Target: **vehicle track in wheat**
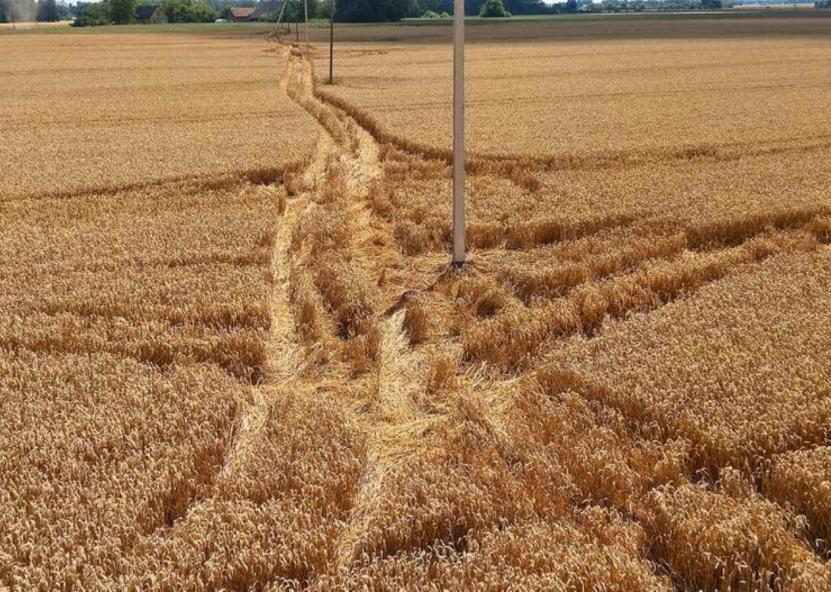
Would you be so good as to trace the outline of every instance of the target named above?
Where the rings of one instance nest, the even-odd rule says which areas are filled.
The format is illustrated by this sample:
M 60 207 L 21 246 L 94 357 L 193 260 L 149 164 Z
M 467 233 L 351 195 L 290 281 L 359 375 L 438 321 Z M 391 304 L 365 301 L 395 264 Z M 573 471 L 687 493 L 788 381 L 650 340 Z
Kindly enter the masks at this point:
M 480 317 L 454 334 L 444 334 L 453 364 L 453 393 L 461 402 L 424 402 L 429 374 L 436 372 L 431 348 L 419 345 L 417 319 L 431 314 L 420 299 L 425 296 L 442 309 L 471 290 L 469 283 L 491 273 L 488 262 L 498 243 L 475 252 L 469 274 L 448 274 L 430 255 L 408 260 L 399 249 L 390 226 L 380 221 L 372 204 L 374 194 L 388 182 L 389 160 L 406 161 L 415 175 L 446 175 L 434 156 L 402 146 L 379 146 L 377 134 L 349 110 L 317 90 L 307 47 L 279 45 L 287 64 L 280 88 L 318 120 L 321 134 L 313 160 L 294 180 L 277 232 L 271 266 L 274 286 L 271 309 L 272 326 L 264 384 L 253 386 L 221 476 L 229 480 L 234 471 L 246 471 L 245 459 L 265 434 L 268 419 L 290 394 L 311 402 L 323 396 L 366 443 L 360 473 L 324 569 L 309 573 L 302 586 L 353 581 L 355 567 L 368 557 L 383 561 L 444 546 L 464 551 L 468 540 L 464 532 L 437 526 L 436 539 L 400 538 L 384 530 L 383 519 L 390 490 L 411 461 L 428 466 L 442 456 L 434 432 L 454 429 L 457 421 L 477 421 L 501 449 L 521 448 L 525 431 L 517 431 L 516 418 L 530 392 L 541 392 L 557 406 L 564 392 L 597 415 L 586 437 L 621 429 L 605 422 L 616 415 L 628 428 L 617 453 L 624 462 L 633 462 L 641 448 L 664 446 L 674 455 L 678 435 L 671 430 L 656 438 L 653 425 L 576 375 L 548 376 L 548 355 L 575 334 L 591 341 L 609 321 L 626 322 L 630 315 L 651 314 L 712 284 L 759 266 L 773 256 L 815 251 L 823 240 L 825 209 L 783 211 L 772 217 L 739 219 L 725 225 L 646 228 L 642 238 L 662 243 L 649 251 L 622 251 L 614 262 L 586 259 L 587 272 L 538 293 L 531 286 L 515 308 L 502 310 L 492 291 L 473 289 L 474 307 Z M 659 551 L 643 553 L 657 572 L 669 571 L 675 558 L 660 546 L 673 527 L 655 518 L 652 477 L 632 471 L 640 486 L 623 497 L 595 500 L 647 529 L 649 543 Z M 560 226 L 535 229 L 530 242 L 513 245 L 521 254 L 576 239 L 587 240 L 629 230 L 634 220 L 613 218 L 582 228 Z M 691 453 L 681 475 L 692 482 L 732 475 L 730 464 L 714 466 Z M 387 274 L 405 273 L 401 269 L 415 270 L 433 280 L 416 291 L 387 285 Z M 491 163 L 483 175 L 522 181 L 512 169 Z M 784 450 L 806 450 L 823 443 L 822 437 Z M 591 470 L 572 457 L 569 471 Z M 757 482 L 751 496 L 770 502 Z M 537 335 L 532 332 L 541 314 L 547 319 Z M 714 495 L 722 495 L 720 484 L 708 484 Z M 343 236 L 327 235 L 341 223 Z M 528 376 L 515 376 L 521 368 L 529 371 Z
M 366 520 L 378 498 L 380 483 L 389 467 L 399 459 L 415 453 L 419 434 L 429 428 L 436 418 L 427 416 L 414 402 L 424 364 L 423 356 L 411 348 L 402 327 L 404 312 L 400 311 L 382 318 L 379 310 L 374 321 L 377 325 L 380 340 L 376 363 L 360 381 L 368 383 L 369 405 L 355 408 L 347 396 L 342 399 L 355 425 L 365 434 L 368 443 L 366 464 L 349 521 L 337 543 L 336 570 L 345 573 L 360 554 L 360 543 Z M 342 206 L 354 222 L 351 239 L 360 245 L 371 245 L 376 239 L 377 230 L 371 223 L 372 213 L 366 203 L 373 185 L 384 173 L 379 158 L 379 145 L 369 132 L 347 113 L 321 100 L 315 91 L 311 61 L 305 56 L 302 48 L 291 46 L 283 49 L 289 61 L 286 90 L 293 99 L 319 120 L 324 132 L 323 156 L 316 161 L 323 165 L 307 172 L 306 183 L 310 188 L 307 208 L 322 200 L 313 194 L 322 191 L 334 173 L 343 184 Z M 340 381 L 340 367 L 317 375 L 316 380 L 323 384 Z

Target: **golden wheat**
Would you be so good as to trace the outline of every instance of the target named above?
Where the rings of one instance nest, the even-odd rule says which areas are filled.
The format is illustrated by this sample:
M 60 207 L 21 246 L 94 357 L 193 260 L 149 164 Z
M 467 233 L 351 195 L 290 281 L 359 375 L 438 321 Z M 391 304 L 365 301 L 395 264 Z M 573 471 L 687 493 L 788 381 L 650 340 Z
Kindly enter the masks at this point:
M 5 64 L 9 82 L 0 93 L 9 125 L 0 147 L 5 163 L 0 213 L 5 225 L 0 241 L 0 352 L 3 436 L 0 451 L 2 467 L 0 587 L 14 589 L 61 589 L 120 588 L 121 565 L 145 539 L 167 531 L 199 499 L 210 497 L 240 427 L 240 409 L 267 370 L 266 342 L 272 329 L 270 267 L 285 190 L 278 185 L 309 158 L 316 129 L 310 116 L 269 89 L 280 82 L 278 62 L 249 40 L 224 41 L 217 47 L 197 37 L 31 36 L 0 39 L 5 55 L 22 56 Z M 291 125 L 309 133 L 277 132 L 273 138 L 225 123 L 205 101 L 232 96 L 235 110 L 247 100 L 259 101 L 263 119 L 282 113 Z M 262 66 L 235 64 L 228 52 L 253 63 L 262 55 Z M 127 54 L 117 58 L 109 48 L 128 42 Z M 212 63 L 220 54 L 233 61 L 227 67 Z
M 828 288 L 828 120 L 809 107 L 803 85 L 826 92 L 818 77 L 829 46 L 815 37 L 711 38 L 692 47 L 664 20 L 665 39 L 650 39 L 617 60 L 630 42 L 600 40 L 504 44 L 481 40 L 471 46 L 467 244 L 471 249 L 469 269 L 461 275 L 441 272 L 450 244 L 449 114 L 437 106 L 449 102 L 449 52 L 423 41 L 363 44 L 368 32 L 342 52 L 338 85 L 317 88 L 317 98 L 359 122 L 380 144 L 384 173 L 366 200 L 381 235 L 396 242 L 400 259 L 384 268 L 381 298 L 404 309 L 402 322 L 415 356 L 425 352 L 424 394 L 413 398 L 435 423 L 416 438 L 421 452 L 396 460 L 373 480 L 377 489 L 359 507 L 350 537 L 350 571 L 318 580 L 319 588 L 506 585 L 494 574 L 504 571 L 519 588 L 644 589 L 671 585 L 647 570 L 633 579 L 594 579 L 564 555 L 571 576 L 558 575 L 528 544 L 507 550 L 511 567 L 489 563 L 491 538 L 564 521 L 577 503 L 610 509 L 613 517 L 627 516 L 645 542 L 626 555 L 661 568 L 678 588 L 823 590 L 830 582 L 824 563 L 823 449 L 827 436 L 826 296 Z M 755 123 L 773 96 L 790 103 L 777 130 Z M 573 534 L 572 557 L 592 556 Z M 606 546 L 603 561 L 619 565 L 616 551 Z M 580 533 L 592 530 L 578 518 Z
M 554 156 L 562 165 L 632 158 L 654 161 L 668 154 L 680 158 L 722 150 L 748 151 L 812 145 L 814 141 L 828 142 L 831 120 L 816 109 L 818 97 L 827 97 L 824 68 L 831 51 L 825 39 L 815 35 L 823 20 L 801 19 L 770 26 L 768 31 L 746 36 L 737 34 L 742 26 L 751 30 L 755 23 L 728 20 L 724 25 L 733 30 L 723 35 L 713 34 L 715 23 L 706 21 L 677 23 L 656 18 L 654 30 L 640 37 L 637 23 L 619 23 L 621 39 L 603 29 L 615 23 L 582 23 L 569 31 L 557 23 L 524 24 L 514 29 L 482 26 L 472 27 L 472 42 L 467 45 L 466 74 L 469 149 L 474 153 L 545 160 Z M 363 32 L 367 38 L 342 45 L 338 61 L 338 85 L 322 87 L 322 92 L 358 109 L 386 136 L 409 148 L 417 147 L 434 156 L 450 149 L 452 53 L 446 45 L 419 39 L 421 32 L 404 29 L 391 44 L 387 32 Z M 317 56 L 321 74 L 327 72 L 325 51 Z M 585 38 L 568 38 L 579 30 Z
M 448 268 L 451 190 L 447 144 L 450 52 L 434 42 L 440 27 L 343 27 L 334 87 L 314 84 L 324 48 L 291 47 L 235 29 L 217 36 L 191 32 L 0 37 L 8 80 L 0 95 L 6 121 L 0 155 L 6 164 L 0 207 L 0 424 L 0 588 L 58 590 L 674 590 L 828 590 L 829 468 L 831 290 L 829 120 L 817 107 L 827 91 L 824 17 L 796 11 L 745 16 L 582 18 L 471 27 L 467 264 L 462 270 Z
M 268 47 L 249 38 L 136 33 L 126 36 L 110 33 L 91 36 L 77 34 L 0 36 L 0 52 L 7 57 L 0 71 L 5 83 L 0 94 L 0 108 L 4 120 L 0 159 L 4 168 L 4 181 L 0 191 L 0 200 L 49 195 L 71 195 L 92 190 L 144 185 L 155 181 L 232 174 L 268 169 L 298 161 L 313 151 L 315 136 L 312 118 L 275 88 L 281 75 L 280 64 Z

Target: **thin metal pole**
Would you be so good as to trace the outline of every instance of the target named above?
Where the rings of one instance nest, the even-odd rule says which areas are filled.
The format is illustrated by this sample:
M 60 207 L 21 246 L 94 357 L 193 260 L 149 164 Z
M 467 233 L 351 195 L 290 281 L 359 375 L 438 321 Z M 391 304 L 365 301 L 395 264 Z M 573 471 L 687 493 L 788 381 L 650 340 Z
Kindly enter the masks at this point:
M 329 56 L 329 85 L 333 84 L 333 50 L 334 30 L 335 4 L 335 0 L 332 0 L 332 5 L 330 17 L 330 33 Z
M 295 26 L 296 40 L 299 44 L 300 39 L 299 32 L 299 12 L 298 14 L 295 21 Z
M 453 250 L 452 263 L 458 267 L 465 262 L 465 179 L 464 100 L 464 44 L 465 40 L 464 25 L 464 0 L 454 0 L 454 73 L 453 96 Z
M 281 29 L 282 20 L 287 2 L 289 1 L 287 0 L 283 0 L 283 1 L 276 25 L 276 29 Z
M 305 27 L 305 43 L 308 48 L 309 42 L 309 30 L 308 7 L 308 0 L 304 0 Z

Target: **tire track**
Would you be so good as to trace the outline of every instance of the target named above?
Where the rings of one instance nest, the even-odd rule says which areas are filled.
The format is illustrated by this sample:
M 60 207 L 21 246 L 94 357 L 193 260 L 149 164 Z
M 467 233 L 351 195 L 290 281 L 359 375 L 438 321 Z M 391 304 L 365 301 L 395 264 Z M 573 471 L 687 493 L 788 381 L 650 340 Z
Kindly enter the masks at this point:
M 334 391 L 336 395 L 331 399 L 366 440 L 366 455 L 362 476 L 334 546 L 334 554 L 325 575 L 348 580 L 349 572 L 365 553 L 375 554 L 373 543 L 368 543 L 369 526 L 378 520 L 388 477 L 402 462 L 424 452 L 431 442 L 424 436 L 433 425 L 446 419 L 444 413 L 426 414 L 417 403 L 427 362 L 422 348 L 410 346 L 403 328 L 405 311 L 397 310 L 382 318 L 376 307 L 370 320 L 378 330 L 378 347 L 368 370 L 344 381 L 344 364 L 339 360 L 309 361 L 303 367 L 303 345 L 291 316 L 292 267 L 305 264 L 289 243 L 289 230 L 305 223 L 300 214 L 318 211 L 324 215 L 333 198 L 326 194 L 333 178 L 343 182 L 335 209 L 346 210 L 355 267 L 371 267 L 373 241 L 379 238 L 366 202 L 374 183 L 383 177 L 378 137 L 348 110 L 323 100 L 314 86 L 313 68 L 307 55 L 295 47 L 281 47 L 288 62 L 281 88 L 319 122 L 323 131 L 315 159 L 302 175 L 305 191 L 290 203 L 279 233 L 271 269 L 275 279 L 274 326 L 278 332 L 272 338 L 267 382 L 244 413 L 236 445 L 240 455 L 256 439 L 270 408 L 279 398 L 279 385 L 298 391 L 305 397 L 314 397 L 319 390 Z M 738 232 L 738 248 L 711 245 L 709 228 L 701 232 L 702 238 L 690 241 L 696 249 L 684 251 L 683 257 L 693 263 L 688 273 L 677 279 L 644 275 L 663 303 L 717 279 L 744 265 L 760 261 L 777 251 L 803 248 L 791 245 L 787 235 L 793 226 L 801 228 L 792 234 L 801 233 L 805 220 L 801 217 L 793 224 L 783 224 L 775 231 L 774 246 L 755 236 L 765 228 Z M 511 440 L 509 424 L 510 400 L 494 394 L 485 401 L 490 423 L 504 439 Z M 643 262 L 636 259 L 625 273 L 612 273 L 612 280 L 626 283 Z M 326 336 L 344 350 L 354 339 L 352 335 L 335 333 Z M 592 321 L 592 301 L 581 298 L 578 311 Z M 633 307 L 624 305 L 614 316 L 624 316 Z M 462 381 L 471 378 L 470 369 L 462 369 Z M 427 156 L 409 153 L 414 160 Z M 488 335 L 488 349 L 495 341 Z M 598 323 L 587 324 L 592 332 Z M 400 259 L 383 264 L 396 265 Z M 233 453 L 229 465 L 233 469 Z
M 373 321 L 377 325 L 379 345 L 374 363 L 367 376 L 360 379 L 366 387 L 368 402 L 356 410 L 349 402 L 348 396 L 342 398 L 355 426 L 365 434 L 367 442 L 366 464 L 350 516 L 337 543 L 334 569 L 341 574 L 348 572 L 352 563 L 359 557 L 368 522 L 372 518 L 381 494 L 384 477 L 397 462 L 419 451 L 420 436 L 439 418 L 435 415 L 428 416 L 416 405 L 415 398 L 422 386 L 425 363 L 423 353 L 410 347 L 403 328 L 404 310 L 382 318 L 376 309 Z M 372 214 L 367 202 L 374 182 L 383 176 L 378 143 L 369 131 L 347 113 L 321 101 L 314 89 L 314 76 L 310 59 L 295 46 L 283 49 L 289 61 L 286 92 L 321 123 L 328 139 L 318 166 L 307 172 L 306 182 L 311 188 L 307 207 L 314 208 L 326 201 L 326 184 L 332 175 L 343 181 L 342 206 L 347 209 L 351 225 L 352 241 L 368 250 L 378 241 L 377 230 L 372 225 Z M 323 369 L 323 377 L 316 377 L 319 382 L 343 383 L 337 363 Z M 366 259 L 366 251 L 354 256 Z

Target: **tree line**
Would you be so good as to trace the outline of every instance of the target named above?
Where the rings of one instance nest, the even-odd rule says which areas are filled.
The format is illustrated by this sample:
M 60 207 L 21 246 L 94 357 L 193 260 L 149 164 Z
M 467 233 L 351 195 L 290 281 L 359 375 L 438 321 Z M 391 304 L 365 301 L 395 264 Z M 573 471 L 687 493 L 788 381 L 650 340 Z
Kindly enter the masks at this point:
M 465 0 L 465 13 L 469 16 L 498 16 L 571 13 L 581 10 L 588 12 L 611 12 L 689 8 L 721 8 L 723 0 L 604 0 L 598 4 L 581 0 L 582 7 L 578 5 L 578 0 L 565 0 L 561 3 L 549 5 L 541 0 Z M 53 21 L 76 17 L 76 26 L 132 23 L 135 19 L 135 6 L 148 0 L 105 0 L 93 3 L 79 2 L 73 5 L 58 4 L 52 0 L 0 0 L 0 22 L 7 22 L 12 19 Z M 454 0 L 339 0 L 335 20 L 342 22 L 374 22 L 395 21 L 406 18 L 449 16 L 453 14 Z M 227 0 L 149 0 L 160 5 L 171 23 L 211 22 L 217 18 L 226 17 L 232 6 L 257 6 L 254 0 L 238 0 L 233 3 Z M 309 18 L 327 19 L 331 16 L 332 0 L 308 0 Z M 305 14 L 302 0 L 288 0 L 283 17 L 284 22 L 303 21 Z M 831 6 L 831 0 L 817 0 L 817 6 Z M 265 20 L 276 20 L 276 14 Z
M 82 2 L 70 6 L 71 13 L 77 18 L 72 25 L 80 27 L 113 24 L 129 24 L 135 21 L 135 9 L 138 4 L 158 4 L 170 23 L 212 22 L 218 18 L 230 18 L 229 14 L 232 7 L 256 7 L 258 2 L 251 0 L 240 0 L 233 2 L 226 0 L 104 0 L 90 3 Z M 329 18 L 332 6 L 332 0 L 307 0 L 310 18 Z M 302 21 L 305 17 L 303 1 L 289 0 L 283 15 L 284 22 Z M 274 12 L 263 20 L 276 20 L 278 12 Z
M 219 12 L 216 7 L 203 0 L 166 0 L 146 2 L 137 2 L 137 0 L 104 0 L 100 2 L 88 3 L 80 2 L 72 7 L 76 18 L 72 26 L 80 27 L 113 24 L 129 24 L 136 21 L 136 5 L 146 3 L 159 5 L 170 23 L 212 22 L 218 18 Z
M 350 0 L 346 2 L 339 2 L 337 6 L 336 20 L 346 22 L 366 22 L 395 21 L 405 18 L 413 18 L 420 17 L 427 13 L 452 15 L 454 11 L 454 0 Z M 517 15 L 540 14 L 549 14 L 559 12 L 556 8 L 548 5 L 541 0 L 501 0 L 506 12 Z M 489 0 L 465 0 L 465 14 L 469 16 L 477 16 L 482 14 L 484 6 Z
M 0 23 L 7 23 L 13 21 L 31 21 L 52 22 L 69 19 L 70 14 L 68 8 L 62 4 L 58 4 L 55 0 L 13 0 L 0 0 Z

